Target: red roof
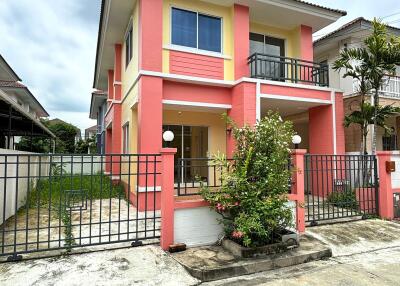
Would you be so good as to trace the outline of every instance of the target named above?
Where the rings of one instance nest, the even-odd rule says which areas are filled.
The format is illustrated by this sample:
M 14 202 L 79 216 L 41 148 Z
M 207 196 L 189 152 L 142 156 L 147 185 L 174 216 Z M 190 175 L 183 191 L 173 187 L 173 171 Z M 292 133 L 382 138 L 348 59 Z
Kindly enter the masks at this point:
M 0 89 L 1 87 L 16 88 L 25 88 L 27 87 L 23 84 L 19 82 L 15 81 L 10 81 L 0 80 Z

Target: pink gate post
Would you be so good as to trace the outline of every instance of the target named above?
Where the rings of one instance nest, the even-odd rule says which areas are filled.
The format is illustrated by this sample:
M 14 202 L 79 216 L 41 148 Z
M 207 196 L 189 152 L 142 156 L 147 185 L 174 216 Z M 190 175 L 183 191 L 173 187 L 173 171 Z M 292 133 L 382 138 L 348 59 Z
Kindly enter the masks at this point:
M 162 148 L 160 154 L 161 152 L 161 177 L 162 181 L 161 184 L 161 230 L 160 245 L 163 250 L 168 250 L 169 246 L 174 243 L 174 176 L 174 156 L 178 150 L 175 148 Z
M 378 163 L 379 184 L 378 197 L 378 208 L 379 216 L 384 219 L 393 219 L 394 215 L 393 204 L 393 191 L 391 179 L 391 173 L 386 170 L 386 162 L 391 161 L 391 151 L 378 151 L 376 152 Z
M 296 225 L 298 232 L 302 233 L 305 232 L 305 212 L 304 197 L 305 199 L 304 192 L 304 156 L 308 150 L 297 149 L 292 151 L 292 163 L 294 167 L 294 172 L 292 175 L 292 182 L 291 193 L 288 199 L 296 202 Z

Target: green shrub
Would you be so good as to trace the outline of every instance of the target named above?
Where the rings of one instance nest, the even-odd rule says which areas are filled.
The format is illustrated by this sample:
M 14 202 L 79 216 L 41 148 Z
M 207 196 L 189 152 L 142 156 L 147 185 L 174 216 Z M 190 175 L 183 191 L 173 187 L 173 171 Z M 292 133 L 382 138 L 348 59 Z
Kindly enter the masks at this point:
M 354 209 L 358 209 L 359 205 L 357 199 L 355 190 L 354 190 L 348 186 L 343 190 L 341 191 L 333 191 L 329 194 L 327 198 L 327 202 L 335 206 L 342 208 Z
M 266 117 L 261 120 L 253 127 L 247 126 L 239 128 L 227 117 L 228 123 L 232 128 L 234 138 L 236 142 L 236 149 L 233 156 L 234 161 L 228 161 L 224 155 L 218 155 L 214 156 L 215 163 L 222 171 L 221 187 L 216 190 L 202 185 L 201 194 L 222 217 L 226 236 L 248 247 L 268 244 L 276 241 L 284 229 L 292 226 L 292 211 L 287 205 L 287 185 L 291 174 L 287 167 L 288 159 L 290 155 L 290 145 L 294 132 L 291 122 L 284 122 L 277 113 L 269 112 Z

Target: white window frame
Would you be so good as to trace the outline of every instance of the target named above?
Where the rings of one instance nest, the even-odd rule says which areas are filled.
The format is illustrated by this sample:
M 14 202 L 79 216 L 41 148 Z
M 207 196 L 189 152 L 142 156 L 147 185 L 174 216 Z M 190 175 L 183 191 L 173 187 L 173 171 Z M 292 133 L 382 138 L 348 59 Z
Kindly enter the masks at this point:
M 223 17 L 210 14 L 184 8 L 176 6 L 171 6 L 170 9 L 170 46 L 173 47 L 182 47 L 185 49 L 197 51 L 207 53 L 212 53 L 220 55 L 223 55 L 223 41 L 224 37 L 223 30 Z M 172 43 L 172 35 L 173 31 L 172 22 L 172 11 L 173 9 L 177 9 L 186 11 L 194 13 L 196 13 L 196 46 L 195 48 L 181 45 L 175 44 Z M 220 19 L 220 29 L 221 35 L 220 48 L 220 52 L 211 51 L 199 48 L 199 35 L 198 31 L 199 27 L 198 24 L 199 14 L 206 16 L 207 16 Z
M 129 145 L 130 138 L 129 137 L 129 121 L 122 126 L 123 134 L 123 152 L 124 154 L 128 154 L 130 150 Z
M 129 21 L 129 23 L 125 32 L 124 42 L 125 44 L 125 70 L 129 65 L 130 63 L 133 58 L 133 20 L 132 16 Z M 129 51 L 128 48 L 128 46 L 126 45 L 128 36 L 130 39 L 129 43 L 130 48 Z M 129 53 L 129 62 L 126 57 L 127 51 L 128 49 Z M 130 32 L 130 31 L 132 31 L 131 35 Z

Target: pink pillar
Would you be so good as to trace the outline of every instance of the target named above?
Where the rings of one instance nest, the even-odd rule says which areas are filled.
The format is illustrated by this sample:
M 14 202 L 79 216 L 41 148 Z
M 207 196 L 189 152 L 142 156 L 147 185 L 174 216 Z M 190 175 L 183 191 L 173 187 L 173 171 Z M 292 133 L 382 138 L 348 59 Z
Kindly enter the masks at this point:
M 394 215 L 393 204 L 393 191 L 391 181 L 391 173 L 386 171 L 386 162 L 391 160 L 391 151 L 377 151 L 376 156 L 377 154 L 378 165 L 379 179 L 378 204 L 379 202 L 378 208 L 379 214 L 381 218 L 388 219 L 393 219 Z
M 300 27 L 300 59 L 306 61 L 313 61 L 313 49 L 312 32 L 312 28 L 308 26 L 302 25 Z M 303 62 L 303 65 L 311 67 L 309 69 L 305 69 L 305 68 L 300 70 L 301 76 L 300 74 L 301 79 L 309 81 L 313 81 L 312 69 L 313 65 L 314 64 L 310 63 Z M 310 84 L 311 86 L 311 83 L 304 83 L 306 84 Z
M 139 91 L 138 114 L 138 153 L 158 153 L 162 145 L 162 114 L 163 80 L 157 77 L 141 76 L 139 83 Z
M 301 25 L 300 28 L 300 59 L 308 61 L 313 61 L 313 47 L 312 32 L 312 28 L 308 26 L 304 25 Z
M 106 129 L 105 140 L 105 153 L 107 154 L 112 153 L 111 149 L 112 143 L 112 129 Z M 105 164 L 105 172 L 110 173 L 111 171 L 111 165 L 110 158 L 111 157 L 107 156 L 103 159 L 106 161 Z
M 345 154 L 345 140 L 344 119 L 345 115 L 344 112 L 343 95 L 344 94 L 335 92 L 334 97 L 335 95 L 335 109 L 336 127 L 335 125 L 336 131 L 336 153 L 339 154 Z
M 163 19 L 163 0 L 140 0 L 139 7 L 139 68 L 145 70 L 157 71 L 162 72 L 162 35 L 163 27 L 162 23 Z
M 117 154 L 122 154 L 122 134 L 121 117 L 122 109 L 120 101 L 122 96 L 121 79 L 121 65 L 122 59 L 121 55 L 122 48 L 121 44 L 115 44 L 114 51 L 114 57 L 113 88 L 113 98 L 114 102 L 112 104 L 113 113 L 112 128 L 113 129 L 112 136 L 112 153 Z M 120 170 L 120 156 L 112 156 L 112 175 L 119 178 Z
M 291 196 L 293 196 L 296 201 L 296 220 L 297 230 L 301 233 L 305 232 L 305 220 L 304 197 L 304 156 L 308 150 L 300 149 L 296 149 L 298 150 L 293 150 L 292 155 L 292 161 L 294 168 L 295 172 L 292 177 L 292 183 Z
M 161 234 L 160 243 L 163 250 L 168 250 L 168 247 L 174 243 L 174 156 L 177 151 L 177 148 L 162 148 L 160 154 L 161 152 L 161 172 L 162 174 L 161 185 Z
M 107 95 L 108 93 L 107 102 L 107 107 L 109 107 L 110 106 L 112 101 L 114 98 L 114 70 L 108 70 L 108 90 Z
M 247 59 L 249 55 L 249 22 L 250 24 L 249 15 L 249 7 L 244 6 L 235 4 L 233 9 L 234 9 L 233 19 L 234 31 L 234 64 L 235 80 L 244 77 L 249 76 L 249 68 L 247 63 Z
M 235 121 L 238 126 L 243 126 L 246 124 L 253 126 L 256 122 L 256 83 L 247 83 L 243 82 L 235 86 L 232 91 L 232 107 L 227 114 Z M 232 134 L 227 134 L 227 156 L 231 157 L 235 148 L 235 143 Z
M 333 125 L 333 110 L 332 105 L 324 105 L 315 107 L 309 109 L 309 152 L 312 154 L 334 154 L 334 143 L 333 138 L 334 134 Z

